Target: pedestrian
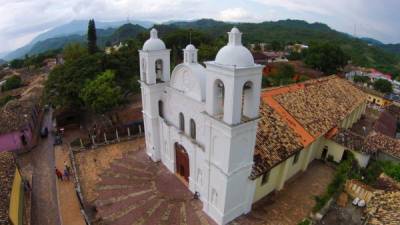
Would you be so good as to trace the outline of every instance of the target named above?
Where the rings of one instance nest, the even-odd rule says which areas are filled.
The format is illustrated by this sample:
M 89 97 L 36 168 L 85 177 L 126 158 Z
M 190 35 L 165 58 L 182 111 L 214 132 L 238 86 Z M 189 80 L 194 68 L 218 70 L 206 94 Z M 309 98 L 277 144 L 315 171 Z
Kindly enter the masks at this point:
M 68 169 L 64 169 L 64 174 L 65 180 L 69 181 L 69 174 L 67 170 Z
M 71 174 L 71 171 L 67 161 L 64 161 L 64 166 L 68 173 L 69 174 Z
M 58 179 L 62 181 L 63 179 L 63 174 L 56 168 L 55 167 L 55 172 L 57 176 Z

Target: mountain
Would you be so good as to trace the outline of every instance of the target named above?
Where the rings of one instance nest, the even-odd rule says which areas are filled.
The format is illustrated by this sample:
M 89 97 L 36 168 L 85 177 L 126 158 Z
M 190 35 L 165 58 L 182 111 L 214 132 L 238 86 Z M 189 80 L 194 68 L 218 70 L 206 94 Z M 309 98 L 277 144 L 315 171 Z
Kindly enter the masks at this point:
M 74 20 L 69 23 L 58 26 L 51 29 L 41 34 L 36 37 L 28 44 L 18 49 L 7 54 L 3 59 L 10 60 L 22 57 L 26 54 L 30 54 L 30 52 L 37 52 L 37 50 L 30 51 L 33 49 L 34 45 L 38 43 L 49 39 L 56 38 L 61 38 L 56 42 L 65 42 L 65 40 L 61 40 L 65 37 L 68 37 L 65 39 L 71 39 L 70 35 L 83 35 L 87 33 L 88 20 Z M 96 21 L 96 28 L 106 30 L 109 28 L 117 28 L 126 23 L 126 21 L 118 21 L 110 22 Z M 141 26 L 147 28 L 151 27 L 154 23 L 149 21 L 135 20 L 130 22 Z
M 144 27 L 134 24 L 124 24 L 118 28 L 96 29 L 97 37 L 97 43 L 99 47 L 104 47 L 108 41 L 112 44 L 122 42 L 120 41 L 125 41 L 130 38 L 136 38 L 138 34 L 147 31 Z M 81 35 L 77 34 L 68 35 L 59 37 L 49 38 L 42 41 L 39 41 L 32 45 L 24 54 L 32 55 L 42 53 L 51 50 L 58 49 L 62 48 L 68 44 L 73 42 L 78 43 L 85 43 L 87 39 L 86 34 Z
M 63 48 L 66 44 L 73 42 L 83 43 L 85 40 L 84 36 L 75 34 L 74 35 L 70 35 L 61 37 L 50 38 L 43 41 L 40 41 L 34 44 L 31 48 L 27 54 L 30 55 L 37 54 L 48 51 L 50 50 Z
M 363 37 L 361 38 L 360 39 L 369 44 L 376 46 L 384 45 L 385 44 L 380 41 L 372 38 L 364 37 Z
M 400 56 L 400 43 L 394 44 L 385 44 L 379 41 L 372 38 L 359 38 L 364 41 L 370 45 L 378 47 L 388 52 L 394 53 L 395 54 L 399 54 Z
M 125 41 L 128 39 L 137 37 L 138 34 L 147 31 L 144 27 L 134 24 L 129 23 L 123 25 L 114 31 L 113 33 L 108 39 L 111 43 L 122 42 L 120 41 Z
M 282 20 L 274 22 L 248 23 L 227 23 L 210 19 L 202 19 L 195 21 L 183 21 L 173 22 L 168 25 L 162 25 L 158 28 L 162 30 L 185 29 L 197 29 L 211 36 L 216 37 L 226 38 L 226 32 L 230 30 L 233 25 L 238 27 L 244 34 L 243 39 L 244 44 L 257 43 L 268 43 L 277 41 L 283 44 L 288 44 L 296 42 L 311 45 L 316 42 L 327 42 L 339 45 L 350 58 L 353 64 L 366 67 L 372 67 L 395 76 L 400 73 L 400 54 L 395 54 L 398 49 L 399 45 L 380 45 L 376 46 L 368 42 L 378 43 L 378 41 L 370 39 L 364 40 L 357 38 L 345 33 L 337 31 L 322 23 L 310 23 L 300 20 Z
M 400 55 L 400 43 L 396 43 L 398 44 L 385 44 L 378 46 L 381 48 L 385 50 L 393 53 L 398 54 Z
M 8 62 L 2 59 L 0 59 L 0 65 L 3 65 L 4 64 Z

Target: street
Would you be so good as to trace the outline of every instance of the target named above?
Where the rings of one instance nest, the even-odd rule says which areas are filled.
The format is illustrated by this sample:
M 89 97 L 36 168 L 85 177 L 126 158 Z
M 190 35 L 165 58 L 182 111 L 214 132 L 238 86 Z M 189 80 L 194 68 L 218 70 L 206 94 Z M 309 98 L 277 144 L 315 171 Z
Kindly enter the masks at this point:
M 32 225 L 60 225 L 59 211 L 57 201 L 56 181 L 54 169 L 54 150 L 53 143 L 54 137 L 51 135 L 52 131 L 52 108 L 49 111 L 45 113 L 43 120 L 43 125 L 48 127 L 49 133 L 48 138 L 41 139 L 37 147 L 31 151 L 33 169 L 32 192 L 32 212 L 31 210 Z

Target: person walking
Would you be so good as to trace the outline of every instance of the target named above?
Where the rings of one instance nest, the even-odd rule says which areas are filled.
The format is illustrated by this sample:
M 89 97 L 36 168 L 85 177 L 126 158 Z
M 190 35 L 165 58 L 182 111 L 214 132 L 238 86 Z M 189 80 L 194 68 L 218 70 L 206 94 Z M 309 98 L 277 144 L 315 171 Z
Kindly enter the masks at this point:
M 56 168 L 55 167 L 55 172 L 58 179 L 62 181 L 63 179 L 63 174 Z
M 69 166 L 67 161 L 64 161 L 64 166 L 68 173 L 69 174 L 71 174 L 71 170 L 70 166 Z
M 65 170 L 64 168 L 64 174 L 65 180 L 69 181 L 69 173 L 66 168 Z

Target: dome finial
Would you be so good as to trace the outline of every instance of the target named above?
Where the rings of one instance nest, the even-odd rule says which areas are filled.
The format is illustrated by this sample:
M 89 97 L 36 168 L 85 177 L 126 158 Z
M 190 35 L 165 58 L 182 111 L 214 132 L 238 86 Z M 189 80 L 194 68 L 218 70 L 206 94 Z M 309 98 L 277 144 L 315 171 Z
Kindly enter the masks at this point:
M 248 49 L 243 46 L 241 41 L 242 33 L 234 26 L 229 33 L 228 31 L 229 40 L 228 44 L 219 50 L 216 56 L 215 62 L 221 65 L 239 67 L 249 67 L 254 66 L 254 59 L 251 53 Z
M 194 45 L 190 44 L 189 43 L 183 51 L 184 53 L 184 62 L 187 63 L 197 63 L 197 50 Z
M 242 34 L 239 30 L 238 28 L 234 27 L 233 27 L 229 33 L 228 31 L 229 40 L 228 45 L 233 45 L 240 46 L 242 45 L 241 38 Z
M 154 38 L 154 39 L 158 38 L 158 33 L 156 29 L 154 28 L 152 28 L 150 32 L 150 38 Z

